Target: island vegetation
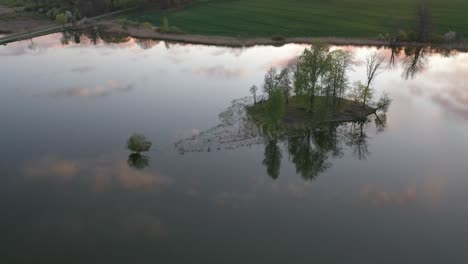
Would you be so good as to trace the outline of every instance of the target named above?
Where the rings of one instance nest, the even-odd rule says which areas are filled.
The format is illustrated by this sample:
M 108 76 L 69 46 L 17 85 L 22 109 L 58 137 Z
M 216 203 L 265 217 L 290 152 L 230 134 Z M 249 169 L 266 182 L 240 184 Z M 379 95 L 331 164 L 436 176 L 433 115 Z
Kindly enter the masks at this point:
M 347 72 L 354 65 L 352 53 L 341 50 L 330 51 L 329 47 L 323 44 L 317 44 L 305 50 L 299 57 L 292 60 L 278 72 L 275 68 L 270 68 L 264 78 L 263 89 L 264 93 L 258 102 L 257 87 L 252 85 L 251 91 L 254 103 L 247 107 L 247 113 L 254 121 L 276 132 L 294 127 L 314 126 L 319 123 L 334 122 L 344 122 L 365 120 L 367 116 L 387 109 L 391 101 L 385 92 L 378 101 L 371 106 L 369 104 L 374 95 L 373 81 L 384 69 L 384 58 L 377 53 L 370 54 L 366 60 L 366 77 L 365 82 L 358 81 L 350 85 Z
M 263 144 L 264 157 L 262 161 L 268 175 L 273 179 L 277 179 L 280 175 L 282 159 L 287 158 L 296 166 L 297 173 L 307 180 L 312 180 L 332 166 L 332 159 L 343 157 L 345 147 L 351 148 L 353 154 L 358 160 L 366 159 L 369 154 L 366 129 L 373 116 L 377 133 L 384 131 L 386 124 L 386 113 L 391 103 L 389 96 L 384 92 L 378 101 L 374 101 L 375 93 L 374 81 L 390 64 L 384 62 L 384 58 L 377 53 L 370 53 L 366 60 L 366 74 L 362 80 L 351 84 L 347 75 L 355 63 L 353 53 L 341 50 L 332 50 L 329 46 L 318 43 L 307 49 L 298 57 L 292 59 L 281 69 L 270 68 L 266 73 L 261 87 L 263 92 L 255 84 L 249 88 L 251 96 L 234 100 L 229 108 L 219 114 L 221 124 L 176 142 L 175 146 L 181 154 L 192 152 L 232 150 L 241 147 L 250 147 Z

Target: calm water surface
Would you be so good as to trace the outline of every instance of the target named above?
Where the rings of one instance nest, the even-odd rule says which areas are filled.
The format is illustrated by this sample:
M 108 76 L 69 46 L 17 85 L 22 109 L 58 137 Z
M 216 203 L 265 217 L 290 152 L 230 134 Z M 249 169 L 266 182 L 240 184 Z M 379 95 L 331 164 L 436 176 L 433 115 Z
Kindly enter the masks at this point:
M 230 107 L 232 101 L 247 96 L 250 85 L 262 85 L 264 72 L 271 66 L 280 67 L 307 47 L 303 45 L 268 46 L 237 49 L 128 39 L 125 43 L 91 45 L 85 38 L 78 44 L 61 45 L 61 34 L 0 46 L 0 210 L 0 263 L 468 263 L 468 132 L 468 53 L 444 54 L 423 50 L 421 60 L 415 62 L 402 51 L 395 56 L 396 64 L 379 76 L 375 84 L 377 96 L 386 90 L 393 100 L 384 130 L 378 129 L 372 119 L 364 125 L 346 124 L 312 132 L 309 144 L 315 151 L 311 159 L 301 151 L 306 136 L 280 139 L 274 151 L 265 140 L 249 140 L 238 143 L 231 134 L 235 127 L 226 132 L 218 115 Z M 147 155 L 148 160 L 130 162 L 124 141 L 134 132 L 144 133 L 156 145 Z M 358 64 L 348 73 L 352 81 L 365 78 L 364 57 L 378 48 L 334 47 L 353 51 Z M 225 143 L 216 136 L 218 132 L 229 134 L 231 142 Z M 390 49 L 379 49 L 389 60 L 392 55 Z M 360 140 L 358 145 L 353 140 L 356 133 Z M 412 63 L 408 76 L 406 81 L 405 72 Z

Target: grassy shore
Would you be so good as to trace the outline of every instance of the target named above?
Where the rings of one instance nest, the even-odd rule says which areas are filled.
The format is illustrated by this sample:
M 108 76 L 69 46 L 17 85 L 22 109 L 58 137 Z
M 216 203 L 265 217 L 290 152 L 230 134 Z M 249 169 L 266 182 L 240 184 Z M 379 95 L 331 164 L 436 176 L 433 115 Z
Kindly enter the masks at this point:
M 416 7 L 421 0 L 350 0 L 346 1 L 300 0 L 288 1 L 276 0 L 200 0 L 196 5 L 179 10 L 160 12 L 156 11 L 144 13 L 140 12 L 130 15 L 126 18 L 140 22 L 149 22 L 156 26 L 161 26 L 164 15 L 168 18 L 170 25 L 176 26 L 187 33 L 194 34 L 243 37 L 247 38 L 280 36 L 289 37 L 344 37 L 357 38 L 374 38 L 379 34 L 391 33 L 395 28 L 411 29 L 416 12 Z M 468 9 L 468 0 L 426 0 L 431 6 L 436 33 L 442 34 L 451 30 L 463 33 L 468 36 L 468 23 L 466 23 L 466 13 Z

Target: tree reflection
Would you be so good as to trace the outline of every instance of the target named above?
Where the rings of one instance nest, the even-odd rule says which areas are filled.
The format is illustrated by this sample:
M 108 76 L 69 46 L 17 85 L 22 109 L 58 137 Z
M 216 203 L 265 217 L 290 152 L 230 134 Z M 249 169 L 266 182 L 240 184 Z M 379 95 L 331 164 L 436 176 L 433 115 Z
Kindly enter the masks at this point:
M 298 131 L 293 135 L 288 137 L 288 150 L 290 155 L 291 161 L 295 164 L 296 168 L 296 172 L 301 175 L 304 179 L 308 180 L 312 180 L 327 169 L 330 165 L 327 161 L 328 157 L 327 153 L 322 149 L 313 143 L 313 137 L 320 136 L 320 133 L 314 133 L 311 129 L 307 129 L 303 131 Z M 322 139 L 318 139 L 316 142 L 324 143 Z
M 349 127 L 345 133 L 346 143 L 352 150 L 355 157 L 360 160 L 366 160 L 369 154 L 368 145 L 367 141 L 368 137 L 364 130 L 366 122 L 359 122 L 357 123 L 351 123 Z
M 266 141 L 265 145 L 263 165 L 266 167 L 267 173 L 271 178 L 276 179 L 278 178 L 280 170 L 282 155 L 281 150 L 277 143 L 277 138 L 273 138 L 275 139 L 270 139 Z
M 88 38 L 91 44 L 96 45 L 100 42 L 99 41 L 100 38 L 98 30 L 96 28 L 92 28 L 94 29 L 84 31 L 83 33 L 86 38 Z
M 386 121 L 385 111 L 358 122 L 323 122 L 318 124 L 306 125 L 302 127 L 293 127 L 279 130 L 265 129 L 266 125 L 256 123 L 245 114 L 245 106 L 251 103 L 246 97 L 232 102 L 231 106 L 227 110 L 222 112 L 219 116 L 222 123 L 210 129 L 180 140 L 174 144 L 180 153 L 228 150 L 255 145 L 264 145 L 262 164 L 265 166 L 266 172 L 272 179 L 278 179 L 280 175 L 280 169 L 285 150 L 289 159 L 294 165 L 297 173 L 305 180 L 313 180 L 332 166 L 332 160 L 342 158 L 346 152 L 352 153 L 358 160 L 365 160 L 370 155 L 368 143 L 368 136 L 366 131 L 372 117 L 378 133 L 384 132 Z
M 402 48 L 398 46 L 392 45 L 390 48 L 391 53 L 390 56 L 389 60 L 387 64 L 387 68 L 391 69 L 396 68 L 397 64 L 398 55 L 399 55 L 402 49 Z
M 149 39 L 137 39 L 139 38 L 135 39 L 135 43 L 141 48 L 145 50 L 150 49 L 156 46 L 156 45 L 160 42 L 155 40 Z
M 133 153 L 128 156 L 127 164 L 128 162 L 129 167 L 135 168 L 136 169 L 141 170 L 149 166 L 149 159 L 147 156 L 136 153 Z
M 406 79 L 414 78 L 416 74 L 422 71 L 426 66 L 427 62 L 427 58 L 428 48 L 420 46 L 418 47 L 412 46 L 406 47 L 404 51 L 406 56 L 402 63 L 403 67 L 403 77 Z

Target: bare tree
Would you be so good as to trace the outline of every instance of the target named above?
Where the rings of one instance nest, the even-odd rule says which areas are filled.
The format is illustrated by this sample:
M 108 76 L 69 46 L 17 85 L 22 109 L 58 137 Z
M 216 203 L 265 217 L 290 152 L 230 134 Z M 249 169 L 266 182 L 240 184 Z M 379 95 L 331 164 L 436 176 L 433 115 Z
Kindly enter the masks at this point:
M 406 48 L 405 49 L 405 53 L 406 57 L 403 61 L 403 68 L 404 70 L 402 75 L 406 79 L 414 78 L 415 75 L 420 72 L 426 67 L 427 61 L 427 55 L 426 53 L 428 52 L 427 48 L 421 47 L 408 47 Z
M 363 88 L 363 106 L 366 106 L 366 102 L 368 98 L 370 91 L 372 83 L 377 76 L 381 73 L 383 72 L 383 65 L 385 58 L 376 52 L 374 52 L 366 58 L 366 68 L 367 80 L 366 85 L 364 90 Z
M 255 104 L 257 104 L 256 95 L 258 88 L 256 85 L 253 85 L 250 89 L 251 94 L 253 95 L 254 103 Z

